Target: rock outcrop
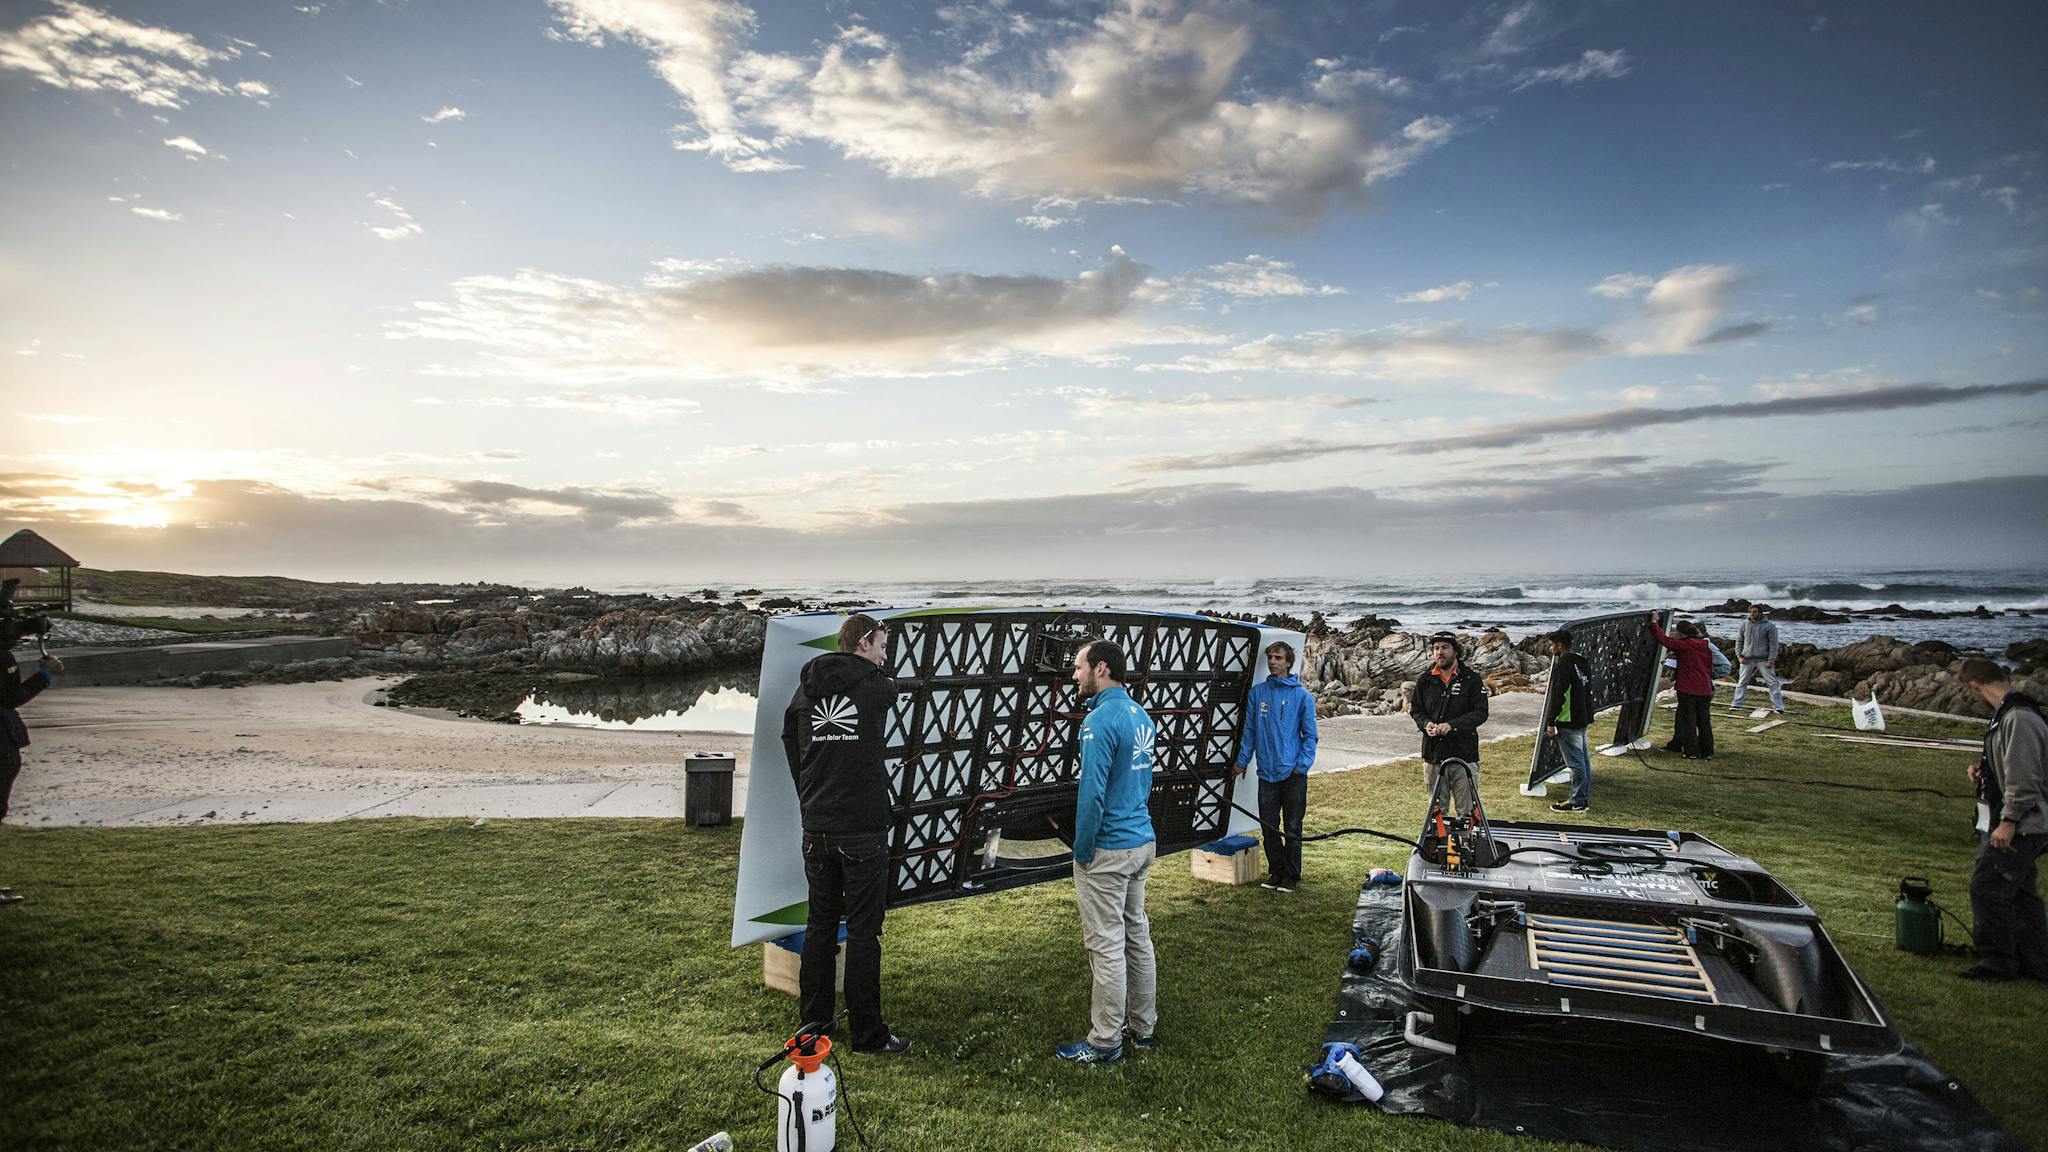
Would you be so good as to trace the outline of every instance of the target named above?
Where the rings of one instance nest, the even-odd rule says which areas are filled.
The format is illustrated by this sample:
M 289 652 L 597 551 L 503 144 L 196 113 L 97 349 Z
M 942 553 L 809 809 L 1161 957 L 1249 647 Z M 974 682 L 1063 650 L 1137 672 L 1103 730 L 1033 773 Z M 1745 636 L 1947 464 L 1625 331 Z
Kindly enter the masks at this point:
M 1369 618 L 1343 631 L 1311 636 L 1302 663 L 1304 683 L 1316 694 L 1321 717 L 1360 714 L 1384 715 L 1406 710 L 1406 689 L 1432 664 L 1433 654 L 1428 635 L 1386 629 L 1388 622 Z M 1538 685 L 1547 661 L 1511 641 L 1505 632 L 1490 630 L 1475 635 L 1459 634 L 1465 662 L 1485 679 L 1490 692 L 1528 690 Z
M 765 635 L 765 615 L 745 608 L 700 601 L 568 593 L 532 600 L 516 598 L 440 611 L 417 605 L 379 607 L 363 613 L 352 633 L 366 655 L 387 657 L 424 670 L 521 667 L 609 675 L 677 674 L 728 666 L 758 664 Z
M 1833 696 L 1877 697 L 1883 705 L 1982 717 L 1990 717 L 1993 708 L 1955 677 L 1962 658 L 1956 647 L 1936 640 L 1909 644 L 1888 636 L 1878 635 L 1836 649 L 1818 650 L 1807 644 L 1789 644 L 1782 647 L 1777 670 L 1798 690 Z M 2023 664 L 2028 655 L 2048 655 L 2048 641 L 2036 640 L 2013 645 L 2008 651 L 2008 660 L 2021 666 L 2013 685 L 2039 699 L 2048 682 L 2048 666 Z

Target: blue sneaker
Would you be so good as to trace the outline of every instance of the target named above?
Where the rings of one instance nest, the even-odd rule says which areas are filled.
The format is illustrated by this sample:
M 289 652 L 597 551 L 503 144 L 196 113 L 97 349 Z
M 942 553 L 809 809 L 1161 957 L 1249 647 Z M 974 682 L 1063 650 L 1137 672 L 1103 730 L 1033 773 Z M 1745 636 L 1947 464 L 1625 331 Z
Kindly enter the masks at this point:
M 1126 1035 L 1131 1046 L 1141 1051 L 1153 1051 L 1157 1045 L 1157 1039 L 1156 1034 L 1141 1037 L 1132 1032 L 1127 1031 Z
M 1085 1039 L 1056 1047 L 1055 1054 L 1059 1059 L 1079 1064 L 1112 1065 L 1121 1063 L 1125 1057 L 1121 1045 L 1100 1049 Z

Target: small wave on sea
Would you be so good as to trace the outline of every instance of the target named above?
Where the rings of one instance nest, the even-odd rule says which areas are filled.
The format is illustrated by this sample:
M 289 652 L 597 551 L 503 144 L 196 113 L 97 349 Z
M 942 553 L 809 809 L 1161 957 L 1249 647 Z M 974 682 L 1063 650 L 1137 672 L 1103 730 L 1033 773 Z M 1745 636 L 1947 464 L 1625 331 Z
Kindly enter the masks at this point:
M 1719 586 L 1702 586 L 1691 584 L 1668 586 L 1654 582 L 1640 582 L 1614 586 L 1567 586 L 1555 588 L 1530 588 L 1526 590 L 1527 598 L 1550 601 L 1641 603 L 1653 604 L 1702 605 L 1737 598 L 1754 600 L 1785 596 L 1784 592 L 1759 583 Z

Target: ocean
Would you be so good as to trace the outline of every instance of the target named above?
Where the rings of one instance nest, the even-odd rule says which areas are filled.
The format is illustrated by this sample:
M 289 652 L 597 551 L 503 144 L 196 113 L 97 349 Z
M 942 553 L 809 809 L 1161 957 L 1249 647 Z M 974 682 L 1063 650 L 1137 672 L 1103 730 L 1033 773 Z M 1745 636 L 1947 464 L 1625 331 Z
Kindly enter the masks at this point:
M 1840 625 L 1779 621 L 1781 639 L 1834 647 L 1879 633 L 1910 641 L 1938 638 L 1963 648 L 2001 651 L 2012 642 L 2048 636 L 2048 570 L 1899 570 L 1791 574 L 1732 571 L 1675 577 L 1665 572 L 1588 573 L 1541 576 L 1463 575 L 1442 578 L 1314 577 L 1094 580 L 1038 579 L 957 581 L 926 580 L 850 581 L 720 586 L 721 597 L 759 589 L 748 601 L 777 597 L 808 601 L 886 606 L 1137 608 L 1183 611 L 1206 609 L 1308 617 L 1317 610 L 1340 626 L 1368 613 L 1398 619 L 1407 631 L 1503 629 L 1516 639 L 1582 618 L 1614 612 L 1670 607 L 1684 612 L 1735 598 L 1763 601 L 1779 609 L 1806 604 L 1831 610 L 1873 610 L 1895 603 L 1907 609 L 1964 613 L 1983 605 L 1993 618 L 1901 619 L 1858 617 Z M 704 584 L 635 583 L 605 586 L 604 591 L 696 595 Z M 1739 623 L 1734 616 L 1701 617 L 1711 634 L 1732 637 Z

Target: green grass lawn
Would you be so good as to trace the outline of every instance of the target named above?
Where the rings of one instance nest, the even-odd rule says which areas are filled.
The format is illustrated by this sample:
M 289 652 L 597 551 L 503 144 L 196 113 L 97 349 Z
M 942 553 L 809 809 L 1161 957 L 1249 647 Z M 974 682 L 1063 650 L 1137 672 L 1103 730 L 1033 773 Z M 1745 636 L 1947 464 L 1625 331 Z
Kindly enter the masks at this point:
M 773 1147 L 773 1103 L 748 1077 L 796 1023 L 794 1001 L 760 987 L 760 949 L 727 949 L 738 829 L 692 830 L 675 821 L 381 821 L 321 825 L 114 830 L 0 828 L 0 879 L 31 896 L 0 916 L 0 1148 L 682 1148 L 723 1127 L 747 1150 Z M 1404 848 L 1356 837 L 1308 846 L 1303 891 L 1291 897 L 1195 882 L 1179 855 L 1157 867 L 1149 901 L 1161 963 L 1162 1047 L 1116 1070 L 1063 1067 L 1049 1050 L 1085 1030 L 1088 981 L 1069 884 L 1062 883 L 891 913 L 885 943 L 884 996 L 890 1022 L 918 1044 L 907 1058 L 846 1057 L 853 1106 L 885 1149 L 1533 1148 L 1533 1141 L 1307 1099 L 1301 1080 L 1333 1012 L 1358 883 L 1369 865 L 1402 866 Z M 1896 1015 L 1903 1032 L 2025 1140 L 2048 1148 L 2048 985 L 1974 986 L 1952 978 L 1964 961 L 1915 957 L 1892 948 L 1892 898 L 1900 874 L 1931 876 L 1938 898 L 1966 915 L 1970 801 L 1797 785 L 1808 779 L 1962 792 L 1966 755 L 1843 745 L 1802 727 L 1751 737 L 1722 715 L 1711 769 L 1751 781 L 1646 770 L 1633 759 L 1596 759 L 1595 815 L 1601 823 L 1693 829 L 1762 861 L 1822 913 L 1835 939 Z M 1413 831 L 1422 801 L 1419 766 L 1412 763 L 1315 779 L 1309 824 Z M 1485 794 L 1495 818 L 1550 818 L 1544 803 L 1515 794 L 1530 755 L 1527 739 L 1486 746 Z M 1906 719 L 1907 732 L 1967 731 Z

